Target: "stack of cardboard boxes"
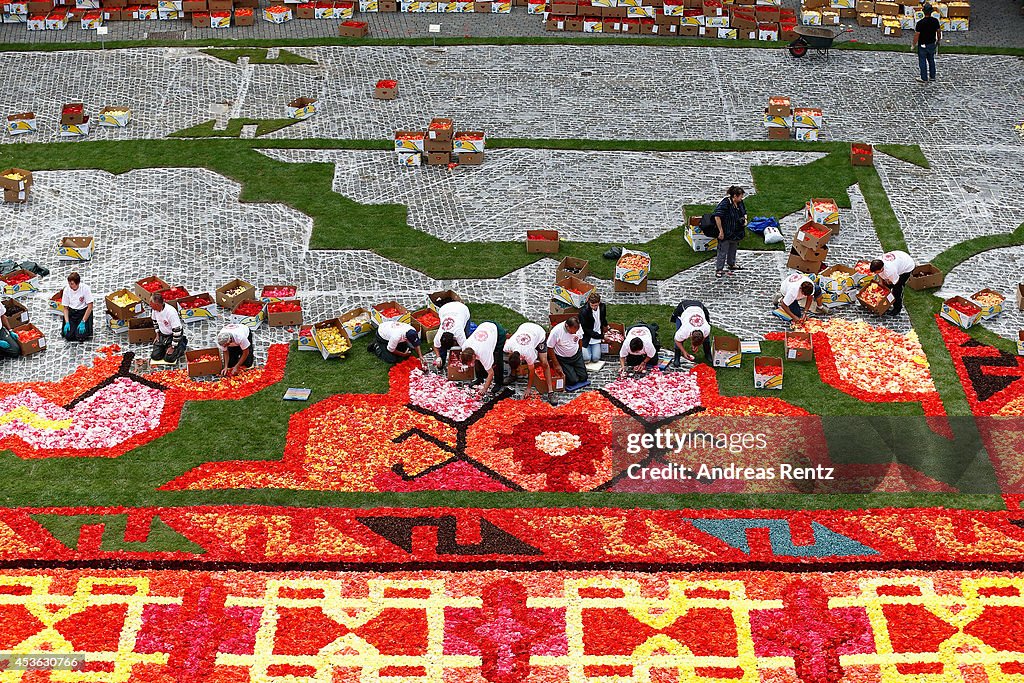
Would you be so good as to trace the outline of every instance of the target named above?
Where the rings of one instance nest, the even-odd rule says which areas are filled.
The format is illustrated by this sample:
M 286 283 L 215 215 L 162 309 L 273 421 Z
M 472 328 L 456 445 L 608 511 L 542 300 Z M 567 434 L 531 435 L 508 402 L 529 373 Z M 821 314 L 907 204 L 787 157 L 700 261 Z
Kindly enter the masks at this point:
M 866 0 L 802 0 L 800 18 L 803 25 L 818 26 L 838 26 L 841 19 L 854 19 L 861 26 L 878 26 L 884 36 L 900 37 L 904 31 L 914 31 L 917 22 L 924 18 L 923 2 L 898 2 Z M 933 13 L 939 20 L 942 31 L 965 31 L 969 29 L 970 3 L 959 2 L 932 2 Z
M 475 2 L 471 0 L 432 1 L 420 0 L 359 0 L 359 11 L 364 12 L 395 12 L 399 11 L 413 13 L 463 13 L 510 14 L 513 6 L 526 6 L 526 0 L 492 0 Z
M 16 168 L 9 168 L 0 172 L 0 185 L 3 189 L 3 201 L 6 203 L 27 203 L 33 182 L 32 173 L 28 170 Z
M 476 131 L 455 131 L 452 118 L 433 118 L 426 131 L 396 131 L 394 141 L 398 161 L 400 166 L 441 165 L 446 166 L 451 163 L 463 165 L 478 165 L 484 162 L 485 133 Z
M 8 3 L 4 5 L 4 23 L 17 21 L 26 23 L 29 30 L 62 30 L 70 23 L 77 22 L 84 29 L 95 29 L 107 22 L 116 21 L 161 21 L 191 19 L 193 27 L 214 28 L 229 28 L 232 24 L 240 26 L 254 25 L 254 11 L 258 6 L 258 0 L 147 0 L 138 3 L 127 0 L 34 0 L 30 2 Z
M 797 20 L 794 10 L 781 7 L 780 0 L 547 0 L 528 0 L 528 13 L 543 15 L 545 30 L 556 31 L 694 36 L 704 36 L 716 38 L 773 41 L 794 39 Z
M 764 125 L 768 132 L 768 138 L 783 140 L 794 139 L 808 141 L 817 141 L 823 121 L 823 113 L 820 108 L 812 107 L 793 107 L 790 97 L 774 96 L 769 98 L 769 102 L 764 115 Z
M 828 255 L 828 242 L 839 233 L 840 229 L 838 206 L 833 199 L 820 199 L 816 198 L 806 201 L 804 215 L 805 222 L 795 233 L 786 267 L 809 274 L 816 274 L 820 272 Z

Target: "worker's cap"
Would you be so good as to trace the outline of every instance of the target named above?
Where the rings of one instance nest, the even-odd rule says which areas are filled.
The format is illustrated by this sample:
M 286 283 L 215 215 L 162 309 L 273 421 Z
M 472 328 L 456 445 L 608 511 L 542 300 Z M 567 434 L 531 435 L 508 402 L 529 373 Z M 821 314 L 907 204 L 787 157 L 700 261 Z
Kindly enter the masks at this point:
M 413 346 L 417 346 L 419 343 L 419 337 L 418 333 L 414 330 L 409 330 L 405 335 L 406 340 Z

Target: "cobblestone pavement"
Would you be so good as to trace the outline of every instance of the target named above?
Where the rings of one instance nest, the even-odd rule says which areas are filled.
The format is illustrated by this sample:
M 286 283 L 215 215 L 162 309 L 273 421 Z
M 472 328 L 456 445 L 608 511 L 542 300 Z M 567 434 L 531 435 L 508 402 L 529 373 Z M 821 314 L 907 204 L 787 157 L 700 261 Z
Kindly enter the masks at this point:
M 57 140 L 60 105 L 68 101 L 83 101 L 91 113 L 110 103 L 131 105 L 137 118 L 125 129 L 97 130 L 94 139 L 156 138 L 214 117 L 211 106 L 221 106 L 221 117 L 281 118 L 287 102 L 298 95 L 319 97 L 321 112 L 309 119 L 271 134 L 270 138 L 390 138 L 397 129 L 422 129 L 432 115 L 451 115 L 458 127 L 502 137 L 624 139 L 764 139 L 763 108 L 770 94 L 789 94 L 799 106 L 821 106 L 826 114 L 822 139 L 969 146 L 1020 145 L 1013 126 L 1021 121 L 1024 77 L 1017 57 L 948 56 L 943 59 L 942 81 L 916 84 L 911 55 L 903 53 L 848 53 L 842 59 L 794 61 L 781 51 L 623 46 L 540 46 L 500 47 L 472 46 L 433 51 L 429 48 L 307 48 L 295 50 L 318 61 L 318 65 L 235 65 L 189 49 L 160 49 L 101 52 L 19 53 L 0 63 L 0 79 L 11 85 L 0 92 L 0 112 L 36 111 L 41 129 L 38 135 L 2 138 L 7 143 L 30 136 L 35 141 Z M 392 102 L 371 99 L 371 85 L 384 76 L 400 79 L 400 97 Z
M 357 18 L 368 22 L 372 38 L 411 38 L 428 37 L 428 24 L 441 24 L 442 37 L 493 37 L 516 36 L 547 37 L 578 37 L 582 34 L 560 34 L 544 31 L 541 17 L 527 14 L 525 8 L 514 8 L 512 14 L 473 14 L 362 13 Z M 186 20 L 134 22 L 109 22 L 107 41 L 142 40 L 154 33 L 177 31 L 184 33 L 180 39 L 196 40 L 213 39 L 261 40 L 336 37 L 339 21 L 335 20 L 295 20 L 282 24 L 274 24 L 257 19 L 254 26 L 225 29 L 196 29 Z M 965 32 L 947 34 L 947 43 L 953 45 L 1024 46 L 1024 20 L 1019 13 L 1019 4 L 1014 0 L 978 0 L 972 4 L 972 30 Z M 0 24 L 0 43 L 58 43 L 95 42 L 99 40 L 95 32 L 72 25 L 62 31 L 28 31 L 25 24 Z M 910 35 L 894 38 L 882 36 L 879 28 L 858 26 L 851 20 L 846 20 L 843 27 L 853 30 L 842 39 L 871 43 L 910 43 Z M 626 38 L 642 43 L 648 36 L 615 34 L 614 38 Z M 785 6 L 798 8 L 800 0 L 783 0 Z M 682 45 L 689 39 L 678 38 Z
M 936 293 L 944 298 L 955 295 L 968 296 L 984 288 L 994 289 L 1007 297 L 1003 312 L 999 315 L 983 322 L 985 327 L 999 335 L 1014 340 L 1018 340 L 1018 333 L 1024 330 L 1024 312 L 1017 308 L 1015 297 L 1016 288 L 1024 283 L 1024 245 L 984 252 L 965 261 L 946 275 L 944 286 Z
M 403 204 L 409 207 L 409 225 L 450 242 L 525 240 L 526 230 L 539 227 L 559 230 L 564 240 L 645 242 L 679 226 L 685 204 L 715 204 L 731 183 L 753 188 L 750 167 L 757 165 L 804 165 L 824 156 L 820 154 L 754 152 L 729 154 L 697 152 L 670 153 L 598 152 L 510 149 L 491 152 L 482 166 L 462 166 L 451 172 L 445 167 L 399 167 L 394 154 L 375 151 L 305 150 L 260 150 L 271 158 L 296 163 L 325 162 L 335 163 L 334 191 L 363 204 Z

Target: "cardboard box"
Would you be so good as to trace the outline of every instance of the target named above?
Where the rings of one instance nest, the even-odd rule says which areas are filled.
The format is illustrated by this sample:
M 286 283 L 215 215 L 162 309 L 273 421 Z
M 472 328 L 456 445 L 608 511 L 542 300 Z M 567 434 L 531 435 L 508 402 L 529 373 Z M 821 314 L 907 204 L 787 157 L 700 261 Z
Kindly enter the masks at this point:
M 529 385 L 534 388 L 543 395 L 548 393 L 548 385 L 545 376 L 545 370 L 543 365 L 539 362 L 534 365 L 533 373 L 531 373 Z M 565 377 L 563 372 L 557 362 L 549 363 L 548 369 L 551 373 L 552 389 L 555 391 L 565 391 Z
M 804 214 L 806 220 L 826 226 L 832 229 L 833 235 L 838 234 L 838 230 L 835 226 L 839 225 L 840 219 L 838 206 L 834 199 L 828 198 L 814 198 L 806 201 Z
M 101 109 L 99 115 L 97 122 L 98 125 L 112 127 L 126 127 L 132 118 L 132 110 L 125 106 L 106 106 Z
M 586 260 L 574 257 L 564 257 L 556 269 L 555 282 L 571 277 L 584 279 L 590 275 L 589 262 Z
M 204 10 L 191 13 L 191 20 L 193 28 L 211 28 L 211 17 L 209 11 Z
M 564 21 L 563 30 L 570 32 L 582 32 L 582 18 L 571 16 L 567 16 Z
M 246 7 L 237 7 L 234 11 L 234 19 L 235 26 L 254 26 L 255 19 L 255 15 L 252 8 Z
M 718 242 L 717 238 L 708 237 L 699 231 L 700 216 L 695 216 L 690 219 L 691 223 L 684 227 L 684 239 L 694 252 L 701 252 L 717 250 Z
M 433 346 L 434 340 L 439 327 L 439 321 L 431 324 L 425 323 L 423 319 L 432 316 L 436 318 L 436 312 L 427 307 L 413 312 L 411 315 L 412 320 L 410 324 L 417 330 L 421 337 L 428 348 Z
M 857 18 L 857 24 L 862 27 L 870 27 L 879 25 L 879 18 L 877 14 L 871 13 L 858 13 Z
M 795 242 L 792 247 L 802 260 L 810 262 L 823 262 L 827 260 L 828 254 L 828 246 L 823 246 L 816 249 L 807 247 Z
M 427 294 L 427 307 L 435 312 L 439 310 L 444 304 L 456 301 L 462 302 L 461 298 L 454 290 L 443 290 Z
M 299 330 L 297 342 L 297 349 L 300 351 L 319 351 L 312 336 L 312 325 L 304 325 Z
M 864 143 L 852 143 L 851 148 L 851 165 L 856 166 L 873 166 L 873 149 L 872 145 Z
M 602 354 L 608 354 L 617 356 L 621 350 L 625 335 L 625 328 L 624 324 L 618 323 L 609 323 L 609 332 L 614 330 L 618 333 L 616 341 L 609 341 L 601 344 L 601 350 Z M 606 340 L 610 336 L 606 334 Z
M 348 337 L 339 318 L 328 320 L 316 323 L 312 327 L 312 333 L 314 341 L 324 360 L 343 357 L 351 348 L 351 341 Z
M 296 300 L 298 288 L 294 285 L 284 284 L 271 284 L 262 287 L 258 298 L 264 303 L 268 303 L 276 301 Z
M 787 260 L 787 268 L 810 274 L 817 274 L 822 268 L 822 261 L 809 260 L 803 259 L 797 250 L 794 246 L 791 250 Z
M 882 32 L 883 35 L 889 37 L 902 37 L 902 26 L 898 19 L 892 19 L 882 18 L 881 22 Z
M 298 326 L 302 324 L 303 320 L 303 313 L 300 300 L 294 300 L 283 302 L 271 302 L 266 305 L 266 316 L 267 322 L 270 327 L 279 327 Z M 283 310 L 284 308 L 294 308 L 296 304 L 300 310 Z
M 62 316 L 65 309 L 62 303 L 62 299 L 63 289 L 59 289 L 52 295 L 48 301 L 48 308 L 50 312 Z
M 809 250 L 817 250 L 827 245 L 834 233 L 829 226 L 810 220 L 802 225 L 795 234 L 793 242 L 794 246 L 799 246 Z
M 431 121 L 426 132 L 428 138 L 438 140 L 449 140 L 453 139 L 454 133 L 454 122 L 451 118 L 435 117 Z
M 398 92 L 398 80 L 383 79 L 376 82 L 373 98 L 380 100 L 392 100 L 396 99 Z
M 928 263 L 915 267 L 907 284 L 912 289 L 917 290 L 921 290 L 941 287 L 944 281 L 944 273 L 932 264 Z
M 374 330 L 371 313 L 368 309 L 361 307 L 350 310 L 337 319 L 342 323 L 342 329 L 349 340 L 353 341 L 370 333 Z
M 613 281 L 613 291 L 621 293 L 642 293 L 648 291 L 648 280 L 646 279 L 638 283 L 633 283 L 616 280 Z
M 282 24 L 292 20 L 293 16 L 291 8 L 281 5 L 273 5 L 263 9 L 263 19 L 268 22 L 273 23 Z
M 35 114 L 31 112 L 24 113 L 14 114 L 7 116 L 7 132 L 12 135 L 16 135 L 37 132 L 37 124 Z
M 191 13 L 208 11 L 207 0 L 183 0 L 182 6 L 184 13 Z
M 396 0 L 379 0 L 378 5 L 378 12 L 398 12 L 398 4 Z
M 738 338 L 732 337 L 714 336 L 712 339 L 712 364 L 714 367 L 737 368 L 741 367 L 742 360 L 741 343 Z
M 798 332 L 786 331 L 784 341 L 785 355 L 785 359 L 798 362 L 810 362 L 814 360 L 813 345 L 812 335 L 804 332 Z
M 216 375 L 220 373 L 222 369 L 222 363 L 218 347 L 204 349 L 188 350 L 185 353 L 185 357 L 188 375 L 193 378 L 210 375 Z
M 982 310 L 977 304 L 957 295 L 944 301 L 939 316 L 964 329 L 968 329 L 981 319 Z
M 240 301 L 231 309 L 231 313 L 228 317 L 231 323 L 240 324 L 245 326 L 252 330 L 258 329 L 267 318 L 266 307 L 268 305 L 256 299 L 249 299 Z
M 484 152 L 475 152 L 471 153 L 467 152 L 462 153 L 456 153 L 452 158 L 457 165 L 481 165 L 484 160 Z
M 448 160 L 450 156 L 453 150 L 453 141 L 450 139 L 440 140 L 427 138 L 424 142 L 424 151 L 429 154 L 434 153 L 445 153 Z
M 793 114 L 794 126 L 798 128 L 821 128 L 823 121 L 823 113 L 820 108 L 808 107 L 803 107 L 799 108 L 795 108 Z
M 855 5 L 855 9 L 858 14 L 863 13 L 875 13 L 874 6 L 874 0 L 857 0 Z
M 835 265 L 821 272 L 818 279 L 818 283 L 823 292 L 836 293 L 844 292 L 856 288 L 855 269 L 842 265 Z
M 39 276 L 29 271 L 22 269 L 18 269 L 4 275 L 0 276 L 0 280 L 3 284 L 3 295 L 18 298 L 32 293 L 38 291 L 38 285 L 40 280 Z
M 128 342 L 140 344 L 154 342 L 156 338 L 156 329 L 153 321 L 151 317 L 138 317 L 127 320 L 127 328 Z
M 874 314 L 880 316 L 886 313 L 891 307 L 894 300 L 894 296 L 888 288 L 876 281 L 872 281 L 857 293 L 857 300 L 862 306 Z
M 256 299 L 256 290 L 255 286 L 245 281 L 238 279 L 233 279 L 215 290 L 215 301 L 219 307 L 230 310 L 235 308 L 242 301 Z
M 83 103 L 78 102 L 63 104 L 60 121 L 61 125 L 79 125 L 84 123 L 87 118 L 84 113 L 84 107 Z
M 30 189 L 33 184 L 33 177 L 31 172 L 27 170 L 18 168 L 8 168 L 0 172 L 0 188 L 6 191 L 26 191 Z
M 573 307 L 568 305 L 563 302 L 555 301 L 549 302 L 549 323 L 552 327 L 573 317 L 578 317 L 579 313 L 579 308 Z
M 767 129 L 769 140 L 788 140 L 792 139 L 792 130 L 788 128 L 771 127 Z
M 1016 290 L 1016 302 L 1018 310 L 1024 310 L 1024 283 L 1017 285 Z
M 90 261 L 94 251 L 95 241 L 93 237 L 63 237 L 58 244 L 58 261 Z
M 84 137 L 89 134 L 90 126 L 89 117 L 85 117 L 85 121 L 80 124 L 61 124 L 59 135 L 62 137 Z
M 453 141 L 453 148 L 456 153 L 472 153 L 485 151 L 486 136 L 484 132 L 480 131 L 459 131 L 454 134 Z
M 105 300 L 106 310 L 110 316 L 116 320 L 124 321 L 137 316 L 142 313 L 143 305 L 141 298 L 132 291 L 125 289 L 121 289 L 106 295 Z M 115 302 L 115 300 L 123 297 L 127 298 L 127 301 Z
M 647 279 L 651 265 L 651 259 L 649 253 L 628 249 L 623 249 L 622 254 L 616 263 L 614 280 L 632 284 L 637 284 Z
M 559 238 L 557 230 L 537 229 L 527 230 L 526 249 L 527 253 L 557 253 L 559 250 Z
M 772 115 L 766 110 L 763 121 L 764 126 L 767 128 L 780 128 L 788 130 L 793 127 L 793 116 L 784 116 Z
M 116 334 L 122 334 L 128 332 L 129 328 L 129 320 L 119 320 L 111 317 L 109 312 L 106 313 L 107 319 L 107 328 L 112 332 Z
M 475 370 L 472 365 L 468 366 L 461 365 L 460 351 L 454 350 L 449 351 L 449 356 L 447 366 L 447 378 L 452 381 L 463 381 L 475 379 Z
M 411 313 L 403 306 L 395 301 L 386 301 L 372 306 L 370 312 L 371 320 L 376 327 L 386 321 L 395 321 L 405 323 L 411 323 Z
M 19 345 L 22 356 L 27 356 L 35 354 L 45 350 L 47 343 L 46 337 L 33 325 L 29 323 L 17 327 L 12 330 L 19 338 Z M 33 339 L 28 339 L 29 336 L 37 337 Z
M 755 358 L 754 363 L 754 388 L 761 389 L 781 390 L 783 387 L 783 360 L 780 358 L 766 357 L 760 356 Z
M 574 307 L 580 308 L 584 306 L 592 293 L 596 290 L 595 286 L 589 284 L 577 277 L 570 276 L 555 283 L 552 292 L 552 300 L 561 302 Z
M 778 41 L 780 38 L 780 34 L 779 25 L 774 22 L 758 22 L 757 29 L 757 39 L 761 41 Z
M 210 16 L 211 28 L 216 29 L 225 29 L 230 28 L 232 15 L 231 10 L 210 10 Z
M 300 97 L 293 100 L 287 104 L 287 117 L 302 120 L 310 117 L 318 111 L 318 107 L 316 98 Z
M 997 316 L 1002 312 L 1004 303 L 1006 297 L 997 291 L 987 288 L 977 291 L 968 298 L 981 308 L 981 319 L 988 319 Z M 988 301 L 982 300 L 983 299 L 988 299 Z
M 817 142 L 819 139 L 819 129 L 815 128 L 796 128 L 794 130 L 793 139 L 799 141 Z
M 492 3 L 489 1 L 477 1 L 473 3 L 473 13 L 483 13 L 490 14 L 492 10 Z
M 180 298 L 177 302 L 177 308 L 181 319 L 184 323 L 188 323 L 206 321 L 217 317 L 215 299 L 208 293 L 202 293 Z
M 169 289 L 169 284 L 160 278 L 154 275 L 136 281 L 134 288 L 134 293 L 144 302 L 150 306 L 153 293 Z
M 881 16 L 891 16 L 896 17 L 899 13 L 899 4 L 892 2 L 875 1 L 874 4 L 874 13 Z
M 15 299 L 8 298 L 2 302 L 6 311 L 2 318 L 3 323 L 9 330 L 29 322 L 29 313 L 26 307 Z M 60 293 L 58 291 L 58 301 Z
M 1017 349 L 1017 354 L 1023 356 L 1024 356 L 1024 330 L 1020 330 L 1018 334 Z

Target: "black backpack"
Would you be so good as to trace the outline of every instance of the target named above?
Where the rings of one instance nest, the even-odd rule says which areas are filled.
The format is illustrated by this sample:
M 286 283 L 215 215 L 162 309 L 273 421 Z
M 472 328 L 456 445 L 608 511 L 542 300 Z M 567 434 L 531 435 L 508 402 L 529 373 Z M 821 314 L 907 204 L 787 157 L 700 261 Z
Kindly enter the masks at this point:
M 713 214 L 703 214 L 698 228 L 701 233 L 707 237 L 712 238 L 717 238 L 719 233 Z

